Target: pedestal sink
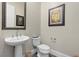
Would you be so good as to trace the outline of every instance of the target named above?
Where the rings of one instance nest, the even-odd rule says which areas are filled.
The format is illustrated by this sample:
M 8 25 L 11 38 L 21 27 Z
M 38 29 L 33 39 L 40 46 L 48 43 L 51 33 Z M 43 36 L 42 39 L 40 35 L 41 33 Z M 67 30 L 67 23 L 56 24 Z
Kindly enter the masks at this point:
M 19 36 L 15 37 L 11 37 L 5 38 L 5 43 L 6 43 L 11 46 L 15 46 L 15 57 L 23 57 L 22 50 L 22 46 L 25 42 L 26 44 L 26 41 L 30 38 L 27 36 Z

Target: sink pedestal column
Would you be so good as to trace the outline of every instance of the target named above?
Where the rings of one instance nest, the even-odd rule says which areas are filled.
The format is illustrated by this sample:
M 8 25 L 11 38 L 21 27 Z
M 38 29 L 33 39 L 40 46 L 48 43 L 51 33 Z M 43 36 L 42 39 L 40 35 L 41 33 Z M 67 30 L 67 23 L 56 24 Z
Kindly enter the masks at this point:
M 15 46 L 15 57 L 23 57 L 22 52 L 22 45 L 19 45 Z

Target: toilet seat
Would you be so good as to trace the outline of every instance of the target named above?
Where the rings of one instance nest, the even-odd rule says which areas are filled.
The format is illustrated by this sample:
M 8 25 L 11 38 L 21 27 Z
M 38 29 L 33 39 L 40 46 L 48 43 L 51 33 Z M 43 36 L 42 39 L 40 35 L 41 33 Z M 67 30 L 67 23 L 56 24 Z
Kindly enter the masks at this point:
M 45 44 L 40 44 L 42 45 L 38 45 L 38 48 L 41 53 L 48 54 L 50 51 L 50 47 L 49 46 Z

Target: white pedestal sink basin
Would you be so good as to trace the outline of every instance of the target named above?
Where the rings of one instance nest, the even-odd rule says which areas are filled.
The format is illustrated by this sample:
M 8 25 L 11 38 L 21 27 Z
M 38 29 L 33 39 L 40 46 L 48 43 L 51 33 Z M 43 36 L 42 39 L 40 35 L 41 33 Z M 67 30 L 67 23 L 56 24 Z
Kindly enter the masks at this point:
M 11 37 L 5 38 L 5 42 L 9 45 L 11 46 L 15 46 L 15 57 L 22 57 L 23 56 L 22 53 L 22 44 L 26 43 L 26 41 L 30 38 L 27 36 L 20 36 L 16 37 Z

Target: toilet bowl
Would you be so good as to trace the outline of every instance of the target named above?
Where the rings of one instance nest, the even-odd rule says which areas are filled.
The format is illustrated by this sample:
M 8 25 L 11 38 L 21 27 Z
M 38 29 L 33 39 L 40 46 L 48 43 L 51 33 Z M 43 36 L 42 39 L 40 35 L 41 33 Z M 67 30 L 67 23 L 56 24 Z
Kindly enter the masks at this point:
M 48 57 L 49 56 L 50 48 L 48 45 L 44 44 L 40 44 L 37 48 L 38 48 L 38 52 L 37 56 L 40 57 Z
M 45 44 L 41 44 L 40 41 L 40 37 L 32 37 L 33 45 L 34 49 L 38 50 L 35 52 L 37 52 L 37 56 L 40 57 L 48 57 L 49 56 L 50 48 L 49 46 Z

